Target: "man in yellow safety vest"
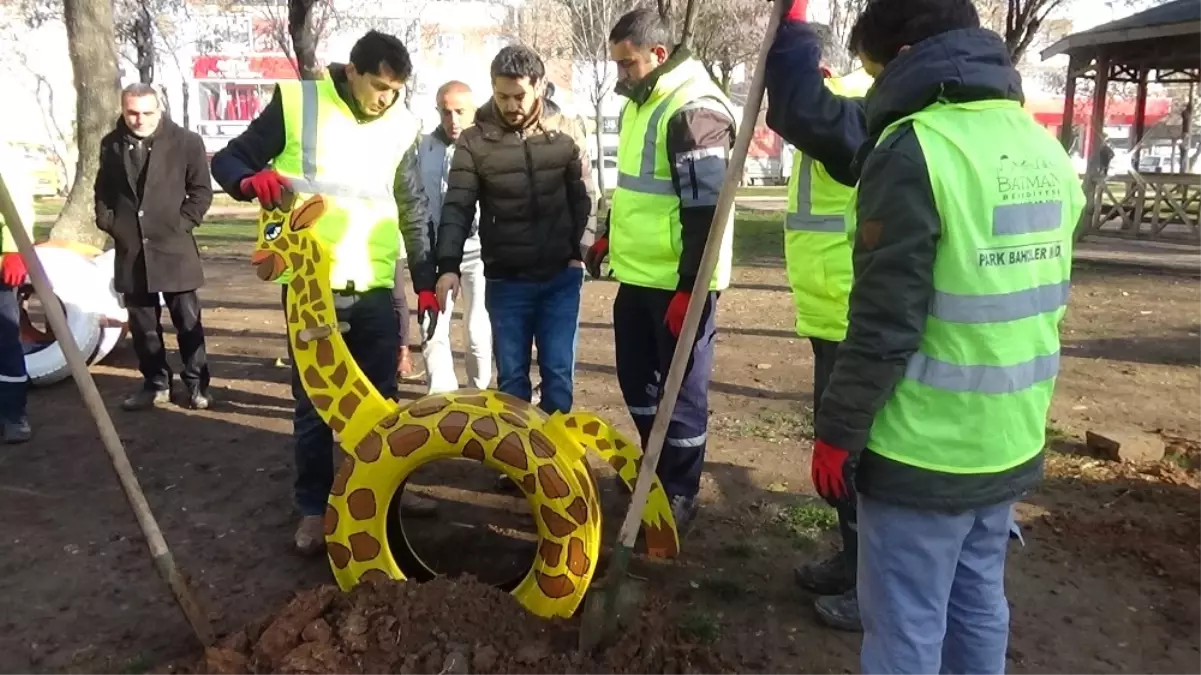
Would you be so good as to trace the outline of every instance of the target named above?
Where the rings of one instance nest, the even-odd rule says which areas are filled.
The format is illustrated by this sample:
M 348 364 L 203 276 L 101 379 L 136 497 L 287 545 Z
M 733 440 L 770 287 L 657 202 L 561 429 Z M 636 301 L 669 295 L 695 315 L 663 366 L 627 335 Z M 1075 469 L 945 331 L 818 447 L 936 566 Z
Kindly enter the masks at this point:
M 392 305 L 392 291 L 401 244 L 396 230 L 402 232 L 417 295 L 419 314 L 437 313 L 432 274 L 419 273 L 431 269 L 427 228 L 429 219 L 416 159 L 420 126 L 398 95 L 413 71 L 409 53 L 397 37 L 371 30 L 352 47 L 348 64 L 331 64 L 322 80 L 280 82 L 269 104 L 247 129 L 213 157 L 212 174 L 233 198 L 246 201 L 256 199 L 265 207 L 277 206 L 286 193 L 322 194 L 329 204 L 315 231 L 332 257 L 331 278 L 339 320 L 350 325 L 343 337 L 360 368 L 384 396 L 393 396 L 397 391 L 398 323 Z M 296 477 L 294 492 L 301 519 L 295 538 L 296 549 L 305 555 L 319 552 L 324 546 L 322 516 L 333 479 L 333 434 L 314 410 L 293 363 L 292 388 L 296 403 L 294 422 Z M 401 499 L 406 515 L 431 515 L 435 504 L 405 492 Z

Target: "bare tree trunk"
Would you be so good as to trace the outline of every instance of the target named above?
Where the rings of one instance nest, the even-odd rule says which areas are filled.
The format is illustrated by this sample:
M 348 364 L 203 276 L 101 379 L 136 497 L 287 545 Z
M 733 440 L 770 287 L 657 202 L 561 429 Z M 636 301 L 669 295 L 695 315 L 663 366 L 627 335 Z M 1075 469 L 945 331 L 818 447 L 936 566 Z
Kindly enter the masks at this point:
M 605 176 L 604 171 L 605 161 L 603 137 L 604 126 L 603 121 L 602 96 L 595 97 L 594 104 L 594 115 L 597 157 L 597 180 L 598 190 L 596 210 L 598 214 L 607 209 L 607 200 L 606 191 L 608 187 L 605 183 Z
M 185 77 L 181 83 L 181 124 L 186 129 L 191 129 L 190 122 L 190 81 Z
M 64 0 L 63 5 L 70 59 L 72 63 L 77 96 L 76 114 L 77 118 L 76 130 L 78 157 L 74 181 L 63 208 L 51 231 L 52 237 L 103 246 L 106 236 L 95 227 L 94 208 L 94 185 L 99 163 L 100 140 L 111 126 L 119 108 L 116 43 L 112 4 L 109 0 Z
M 315 0 L 289 0 L 288 29 L 293 45 L 294 52 L 301 79 L 310 80 L 319 80 L 322 76 L 316 57 L 317 38 L 313 23 L 313 11 Z
M 140 83 L 149 84 L 154 82 L 156 57 L 154 39 L 154 24 L 148 7 L 143 3 L 138 7 L 136 16 L 133 21 L 132 31 Z

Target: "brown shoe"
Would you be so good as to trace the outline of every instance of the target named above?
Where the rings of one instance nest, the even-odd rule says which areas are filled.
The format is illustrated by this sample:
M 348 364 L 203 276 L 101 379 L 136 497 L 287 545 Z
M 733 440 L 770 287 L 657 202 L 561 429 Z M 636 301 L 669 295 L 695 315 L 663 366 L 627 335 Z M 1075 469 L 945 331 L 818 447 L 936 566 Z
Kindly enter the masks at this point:
M 302 516 L 294 536 L 294 543 L 297 553 L 306 556 L 313 556 L 321 552 L 325 546 L 324 526 L 322 516 Z
M 414 493 L 406 491 L 402 494 L 400 503 L 402 516 L 406 516 L 420 518 L 426 518 L 436 516 L 438 509 L 438 504 L 434 500 L 420 496 Z

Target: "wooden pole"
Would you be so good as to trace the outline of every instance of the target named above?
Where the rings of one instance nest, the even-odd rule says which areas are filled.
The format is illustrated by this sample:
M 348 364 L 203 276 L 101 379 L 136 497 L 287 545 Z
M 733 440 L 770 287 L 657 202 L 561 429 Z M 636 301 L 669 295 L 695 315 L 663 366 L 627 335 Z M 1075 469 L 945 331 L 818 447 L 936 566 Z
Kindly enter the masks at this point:
M 1142 150 L 1140 146 L 1146 131 L 1146 112 L 1148 88 L 1149 69 L 1141 66 L 1138 71 L 1134 125 L 1133 126 L 1132 147 L 1137 148 L 1134 152 L 1131 159 L 1133 167 L 1137 169 Z
M 1075 99 L 1077 80 L 1076 75 L 1078 68 L 1078 57 L 1071 57 L 1067 71 L 1065 88 L 1063 115 L 1059 132 L 1060 141 L 1065 151 L 1070 151 L 1073 143 L 1073 138 L 1075 103 Z
M 94 381 L 87 369 L 86 358 L 74 341 L 62 307 L 55 296 L 49 279 L 39 259 L 2 176 L 0 176 L 0 211 L 26 264 L 32 282 L 52 330 L 57 339 L 86 406 L 96 424 L 114 470 L 149 548 L 156 568 L 168 585 L 196 636 L 203 646 L 210 646 L 215 640 L 211 625 L 177 566 L 141 489 L 123 446 Z

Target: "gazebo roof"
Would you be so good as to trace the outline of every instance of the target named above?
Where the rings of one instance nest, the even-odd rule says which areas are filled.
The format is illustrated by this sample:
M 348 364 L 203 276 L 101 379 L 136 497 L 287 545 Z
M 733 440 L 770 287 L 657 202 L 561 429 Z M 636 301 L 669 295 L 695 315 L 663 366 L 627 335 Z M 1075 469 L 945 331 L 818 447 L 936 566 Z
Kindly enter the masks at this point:
M 1184 48 L 1167 53 L 1162 42 L 1158 42 L 1160 58 L 1150 67 L 1171 68 L 1194 68 L 1201 59 L 1201 3 L 1196 0 L 1172 0 L 1163 4 L 1121 19 L 1063 38 L 1046 49 L 1041 54 L 1044 60 L 1062 54 L 1090 58 L 1107 49 L 1113 51 L 1130 49 L 1142 55 L 1147 53 L 1146 48 L 1154 48 L 1156 42 L 1168 39 Z M 1121 58 L 1121 54 L 1115 53 L 1115 58 Z

